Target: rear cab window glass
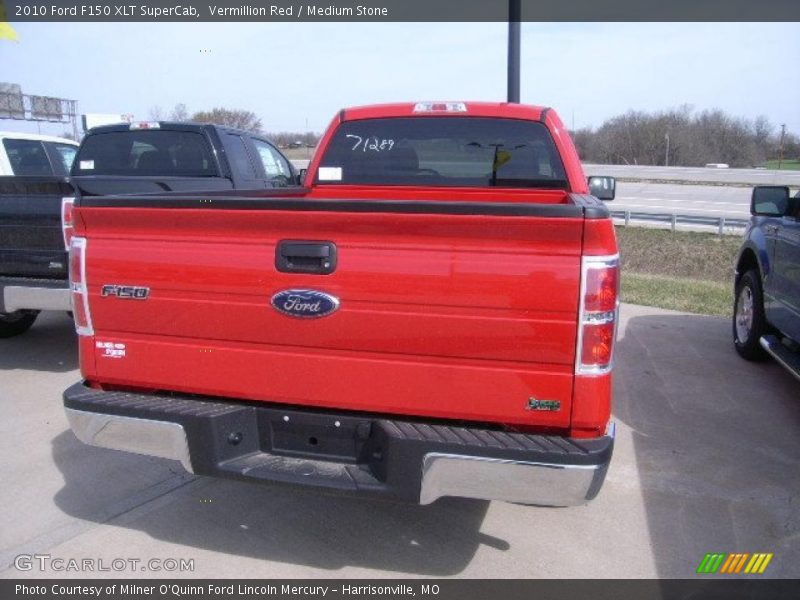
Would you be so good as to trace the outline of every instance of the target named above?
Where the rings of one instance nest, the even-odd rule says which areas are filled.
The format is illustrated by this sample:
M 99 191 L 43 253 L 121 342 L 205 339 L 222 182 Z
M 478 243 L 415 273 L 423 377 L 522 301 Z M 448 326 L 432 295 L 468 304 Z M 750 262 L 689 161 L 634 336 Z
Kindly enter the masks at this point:
M 52 160 L 58 163 L 57 169 L 61 175 L 66 175 L 70 173 L 73 162 L 77 153 L 78 147 L 73 145 L 65 144 L 54 142 L 45 142 L 44 144 L 48 150 Z
M 270 144 L 262 140 L 252 139 L 253 143 L 259 158 L 263 165 L 267 180 L 276 185 L 285 186 L 290 184 L 292 176 L 291 168 L 288 163 L 278 151 Z
M 549 132 L 542 123 L 510 119 L 474 117 L 418 117 L 357 120 L 341 123 L 322 157 L 316 183 L 320 185 L 363 184 L 490 187 L 527 187 L 567 189 L 565 170 Z
M 99 175 L 213 177 L 219 176 L 209 146 L 203 134 L 194 132 L 171 130 L 153 130 L 121 131 L 92 134 L 85 139 L 75 160 L 72 171 L 74 175 Z
M 53 170 L 41 141 L 7 138 L 3 140 L 3 144 L 14 175 L 19 176 L 53 176 Z

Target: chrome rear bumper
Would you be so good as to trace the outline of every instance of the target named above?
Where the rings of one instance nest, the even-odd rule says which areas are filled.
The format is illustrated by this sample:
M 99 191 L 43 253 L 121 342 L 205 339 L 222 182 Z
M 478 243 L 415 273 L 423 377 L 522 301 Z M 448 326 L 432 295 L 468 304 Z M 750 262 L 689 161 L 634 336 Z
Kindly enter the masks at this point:
M 615 427 L 610 423 L 605 436 L 587 440 L 486 430 L 476 427 L 390 420 L 339 413 L 324 413 L 256 404 L 95 390 L 80 382 L 64 392 L 65 410 L 73 432 L 85 444 L 181 461 L 186 470 L 197 474 L 271 483 L 313 486 L 342 492 L 381 496 L 428 504 L 447 496 L 551 506 L 581 505 L 596 496 L 604 480 L 613 450 Z M 349 458 L 343 453 L 348 446 L 354 452 Z
M 170 422 L 96 413 L 66 408 L 65 411 L 70 427 L 80 441 L 88 445 L 180 461 L 186 471 L 193 472 L 185 430 L 180 424 Z
M 437 453 L 428 453 L 424 457 L 420 504 L 429 504 L 441 497 L 450 496 L 548 506 L 572 506 L 584 504 L 595 496 L 603 482 L 608 465 L 580 465 L 539 463 Z M 616 431 L 612 422 L 607 433 L 613 440 Z
M 4 284 L 0 281 L 0 312 L 10 313 L 19 310 L 56 310 L 71 311 L 69 289 L 60 282 L 56 285 L 50 286 Z

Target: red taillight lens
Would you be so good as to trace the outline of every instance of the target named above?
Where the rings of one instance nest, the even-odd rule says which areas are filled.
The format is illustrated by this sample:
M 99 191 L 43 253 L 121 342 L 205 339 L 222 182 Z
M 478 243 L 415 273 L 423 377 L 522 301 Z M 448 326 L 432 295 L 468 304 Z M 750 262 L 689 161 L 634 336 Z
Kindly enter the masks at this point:
M 70 197 L 66 197 L 62 199 L 61 217 L 63 237 L 66 251 L 69 251 L 71 240 L 74 234 L 73 219 L 74 198 Z
M 611 363 L 615 330 L 615 321 L 598 325 L 588 324 L 583 325 L 583 342 L 581 356 L 581 362 L 583 366 L 594 365 L 607 365 Z
M 94 335 L 89 305 L 88 290 L 86 279 L 86 238 L 72 237 L 69 250 L 69 272 L 72 308 L 76 331 L 80 335 Z
M 618 312 L 619 280 L 619 262 L 617 256 L 607 257 L 598 257 L 588 256 L 583 258 L 582 269 L 582 288 L 583 294 L 580 315 L 576 373 L 586 375 L 598 375 L 607 373 L 611 370 Z
M 618 265 L 596 268 L 591 268 L 587 269 L 584 301 L 584 310 L 587 312 L 606 312 L 615 310 L 616 306 L 619 285 L 618 280 L 619 269 Z

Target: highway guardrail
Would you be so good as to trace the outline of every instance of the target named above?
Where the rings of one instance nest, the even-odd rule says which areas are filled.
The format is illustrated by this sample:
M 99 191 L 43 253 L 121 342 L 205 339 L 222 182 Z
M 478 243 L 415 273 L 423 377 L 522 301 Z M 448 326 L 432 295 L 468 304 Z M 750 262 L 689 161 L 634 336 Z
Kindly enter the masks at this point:
M 612 218 L 623 220 L 626 227 L 633 221 L 669 224 L 671 230 L 676 231 L 680 226 L 709 227 L 716 229 L 718 234 L 722 235 L 731 231 L 745 229 L 749 224 L 749 219 L 742 219 L 727 217 L 715 217 L 699 215 L 690 215 L 671 213 L 654 213 L 623 210 L 611 210 Z

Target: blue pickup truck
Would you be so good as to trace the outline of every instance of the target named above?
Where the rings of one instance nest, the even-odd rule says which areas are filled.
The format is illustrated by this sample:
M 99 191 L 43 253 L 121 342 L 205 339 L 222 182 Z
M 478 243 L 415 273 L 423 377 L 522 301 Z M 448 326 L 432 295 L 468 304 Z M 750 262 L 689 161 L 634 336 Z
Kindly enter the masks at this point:
M 756 186 L 753 191 L 751 206 L 752 217 L 736 262 L 733 332 L 734 345 L 738 353 L 747 360 L 758 360 L 770 355 L 800 379 L 800 192 L 791 198 L 788 186 Z

